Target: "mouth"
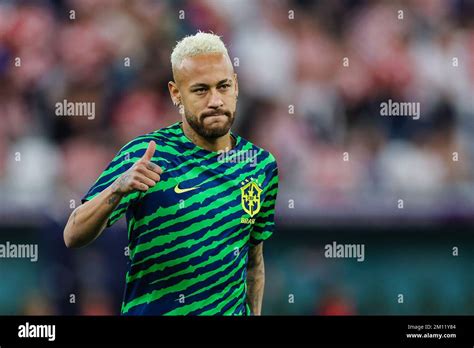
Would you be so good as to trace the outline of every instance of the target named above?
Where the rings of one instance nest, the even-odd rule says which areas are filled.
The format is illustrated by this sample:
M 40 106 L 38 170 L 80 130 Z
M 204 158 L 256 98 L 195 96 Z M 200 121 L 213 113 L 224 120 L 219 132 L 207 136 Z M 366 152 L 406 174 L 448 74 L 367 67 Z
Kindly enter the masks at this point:
M 220 113 L 218 114 L 206 115 L 202 118 L 204 119 L 208 118 L 223 117 L 229 117 L 224 113 Z
M 223 112 L 222 113 L 218 113 L 214 114 L 206 115 L 202 117 L 202 122 L 206 123 L 208 125 L 216 123 L 222 123 L 227 122 L 230 117 L 231 116 L 226 114 L 228 113 Z

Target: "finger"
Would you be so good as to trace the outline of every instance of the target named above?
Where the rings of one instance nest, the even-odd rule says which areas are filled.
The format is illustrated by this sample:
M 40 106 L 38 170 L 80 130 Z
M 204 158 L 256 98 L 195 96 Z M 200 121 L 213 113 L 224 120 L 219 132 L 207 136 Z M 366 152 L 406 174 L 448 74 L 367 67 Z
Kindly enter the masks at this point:
M 156 182 L 160 181 L 160 175 L 153 171 L 149 170 L 145 167 L 140 166 L 135 170 L 140 173 L 151 179 Z
M 142 159 L 149 161 L 151 161 L 152 158 L 155 152 L 156 148 L 156 144 L 154 141 L 150 141 L 148 145 L 147 149 Z
M 156 182 L 153 180 L 149 178 L 144 175 L 140 174 L 138 174 L 135 176 L 135 180 L 141 183 L 145 184 L 149 187 L 152 187 L 156 185 Z
M 134 181 L 132 184 L 133 189 L 144 192 L 148 190 L 149 188 L 146 184 L 138 182 L 139 181 Z
M 151 162 L 147 162 L 146 165 L 147 169 L 151 170 L 157 173 L 158 174 L 162 174 L 163 172 L 162 168 L 159 166 Z

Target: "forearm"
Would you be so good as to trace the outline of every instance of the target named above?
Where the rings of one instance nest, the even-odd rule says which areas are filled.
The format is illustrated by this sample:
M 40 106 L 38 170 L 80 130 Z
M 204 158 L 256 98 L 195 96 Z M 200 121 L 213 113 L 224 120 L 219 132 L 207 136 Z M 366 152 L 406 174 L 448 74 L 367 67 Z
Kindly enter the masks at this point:
M 260 243 L 259 245 L 250 249 L 249 254 L 249 260 L 247 268 L 247 302 L 250 307 L 251 311 L 253 315 L 261 315 L 261 311 L 263 299 L 265 279 L 265 273 L 262 246 L 263 243 Z
M 123 195 L 114 191 L 114 184 L 112 186 L 106 189 L 93 199 L 76 208 L 71 214 L 64 230 L 64 240 L 67 247 L 71 247 L 73 248 L 85 246 L 97 238 L 104 229 L 111 214 L 119 203 Z
M 146 192 L 150 187 L 154 187 L 159 180 L 163 170 L 151 161 L 156 149 L 156 142 L 150 141 L 144 156 L 114 181 L 114 183 L 90 201 L 75 209 L 71 215 L 66 225 L 64 232 L 64 240 L 67 247 L 81 247 L 88 244 L 97 238 L 106 226 L 109 217 L 120 202 L 122 198 L 134 192 Z

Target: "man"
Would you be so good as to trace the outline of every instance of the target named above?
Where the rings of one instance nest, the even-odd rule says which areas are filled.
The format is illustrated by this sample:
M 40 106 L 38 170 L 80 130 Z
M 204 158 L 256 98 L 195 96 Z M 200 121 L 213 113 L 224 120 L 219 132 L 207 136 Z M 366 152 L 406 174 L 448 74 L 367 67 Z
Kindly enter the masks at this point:
M 274 227 L 274 209 L 278 186 L 277 164 L 273 155 L 231 132 L 235 114 L 238 92 L 237 78 L 226 48 L 218 36 L 200 32 L 178 42 L 171 56 L 173 79 L 168 85 L 173 103 L 179 107 L 183 121 L 136 138 L 122 148 L 85 196 L 82 205 L 73 211 L 65 228 L 64 237 L 67 247 L 81 247 L 96 239 L 106 227 L 110 226 L 125 214 L 127 219 L 130 254 L 130 268 L 126 277 L 126 287 L 121 312 L 126 315 L 260 315 L 264 288 L 264 265 L 262 243 L 272 234 Z

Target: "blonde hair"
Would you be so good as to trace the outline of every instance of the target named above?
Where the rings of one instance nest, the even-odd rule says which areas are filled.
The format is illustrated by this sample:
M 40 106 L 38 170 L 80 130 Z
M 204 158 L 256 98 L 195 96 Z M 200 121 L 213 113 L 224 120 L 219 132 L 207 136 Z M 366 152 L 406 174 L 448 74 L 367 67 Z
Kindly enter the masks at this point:
M 219 36 L 212 33 L 206 33 L 200 31 L 194 35 L 188 36 L 179 41 L 172 51 L 171 58 L 172 69 L 175 73 L 175 69 L 179 67 L 185 58 L 207 53 L 221 53 L 229 57 L 227 49 Z

